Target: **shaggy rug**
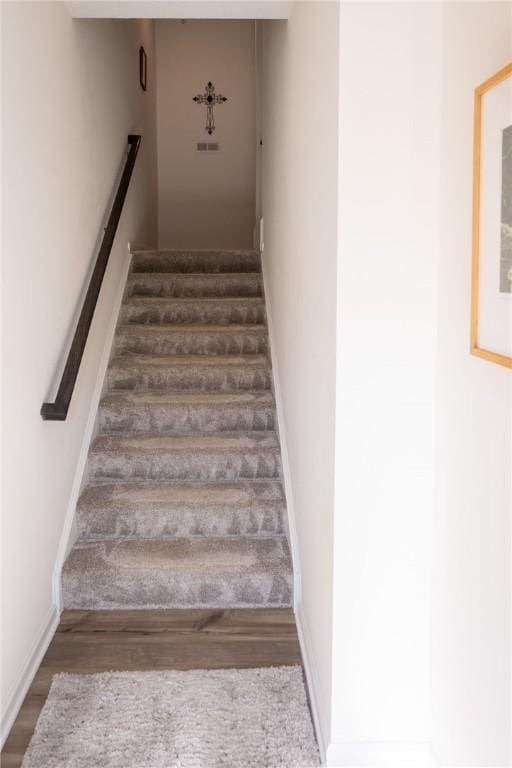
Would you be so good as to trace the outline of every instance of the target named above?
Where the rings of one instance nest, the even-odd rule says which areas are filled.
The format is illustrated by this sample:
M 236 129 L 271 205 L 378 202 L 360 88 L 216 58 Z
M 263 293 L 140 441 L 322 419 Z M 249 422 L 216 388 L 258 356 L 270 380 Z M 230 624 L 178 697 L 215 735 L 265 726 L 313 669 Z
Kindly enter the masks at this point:
M 312 768 L 320 764 L 305 692 L 301 668 L 296 666 L 237 670 L 232 669 L 150 672 L 117 672 L 87 675 L 56 674 L 21 768 Z

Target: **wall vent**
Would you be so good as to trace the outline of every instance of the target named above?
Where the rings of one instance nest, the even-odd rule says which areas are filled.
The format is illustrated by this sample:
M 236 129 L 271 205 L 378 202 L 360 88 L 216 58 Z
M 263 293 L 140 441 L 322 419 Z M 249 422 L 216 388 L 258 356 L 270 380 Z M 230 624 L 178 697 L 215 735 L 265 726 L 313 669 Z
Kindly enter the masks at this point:
M 218 142 L 198 142 L 196 146 L 197 150 L 201 152 L 206 152 L 219 151 L 220 147 Z

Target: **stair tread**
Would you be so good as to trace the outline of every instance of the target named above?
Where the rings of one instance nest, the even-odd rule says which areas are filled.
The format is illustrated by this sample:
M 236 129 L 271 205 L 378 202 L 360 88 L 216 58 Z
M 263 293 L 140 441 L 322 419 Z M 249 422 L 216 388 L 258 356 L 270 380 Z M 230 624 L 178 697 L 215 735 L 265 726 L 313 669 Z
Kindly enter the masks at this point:
M 235 351 L 231 354 L 173 355 L 135 354 L 125 349 L 124 353 L 113 358 L 110 363 L 107 376 L 109 392 L 141 392 L 145 391 L 168 392 L 216 392 L 271 391 L 271 365 L 266 355 L 256 353 L 241 355 Z
M 278 479 L 280 470 L 280 451 L 276 434 L 263 428 L 258 431 L 185 432 L 176 434 L 172 432 L 148 433 L 141 430 L 137 432 L 127 430 L 117 435 L 109 433 L 96 437 L 89 453 L 89 477 L 114 481 L 119 480 L 179 480 L 190 479 L 213 482 L 220 481 L 236 482 L 241 479 L 266 478 Z
M 74 547 L 64 569 L 69 572 L 76 567 L 82 567 L 88 570 L 95 568 L 110 571 L 117 567 L 121 569 L 126 568 L 136 571 L 148 568 L 156 569 L 159 563 L 154 561 L 163 558 L 162 566 L 168 571 L 179 573 L 187 570 L 202 573 L 206 571 L 234 573 L 240 566 L 237 560 L 237 555 L 251 553 L 255 555 L 252 562 L 244 563 L 246 570 L 256 569 L 274 565 L 286 571 L 289 567 L 290 561 L 286 539 L 280 536 L 276 539 L 243 537 L 236 539 L 226 537 L 201 540 L 192 537 L 188 539 L 147 539 L 140 541 L 90 542 L 77 542 Z M 95 553 L 110 554 L 115 552 L 121 556 L 116 560 L 109 560 L 101 556 L 96 560 Z M 145 559 L 140 557 L 141 553 L 146 553 Z
M 157 392 L 150 390 L 131 392 L 121 391 L 111 391 L 102 398 L 101 406 L 113 405 L 130 407 L 140 405 L 171 405 L 182 406 L 186 405 L 195 406 L 231 406 L 239 404 L 244 405 L 256 404 L 261 405 L 274 405 L 273 395 L 267 391 L 249 391 L 229 393 L 221 392 Z
M 236 297 L 255 296 L 262 296 L 263 283 L 261 271 L 255 272 L 207 272 L 203 271 L 187 272 L 157 272 L 152 270 L 143 272 L 135 271 L 128 276 L 127 285 L 127 296 L 153 296 L 178 297 L 219 297 L 232 296 Z
M 80 507 L 102 508 L 107 503 L 117 500 L 119 504 L 129 507 L 143 503 L 147 509 L 160 505 L 172 506 L 177 505 L 214 507 L 215 506 L 240 506 L 258 502 L 267 504 L 271 503 L 285 505 L 281 481 L 263 480 L 255 479 L 230 483 L 226 482 L 176 481 L 138 481 L 89 483 L 80 496 L 79 503 Z
M 239 430 L 264 430 L 273 429 L 275 425 L 275 405 L 271 391 L 225 393 L 221 392 L 207 392 L 191 393 L 187 391 L 174 393 L 163 391 L 157 392 L 149 390 L 144 392 L 111 392 L 101 400 L 99 412 L 99 426 L 101 434 L 150 433 L 155 434 L 213 434 L 221 432 Z
M 195 304 L 218 303 L 235 304 L 240 302 L 259 305 L 264 304 L 264 300 L 262 296 L 216 296 L 183 297 L 163 296 L 148 296 L 132 295 L 126 297 L 123 304 L 133 303 L 136 304 L 158 304 Z M 154 274 L 152 273 L 137 273 L 138 275 L 145 274 Z M 252 273 L 243 273 L 247 275 Z
M 122 483 L 96 484 L 85 487 L 78 503 L 78 532 L 81 540 L 152 538 L 241 537 L 277 537 L 285 535 L 284 516 L 286 508 L 283 491 L 279 481 L 273 482 L 252 481 L 233 483 L 171 483 L 126 482 Z
M 145 296 L 135 295 L 126 297 L 122 305 L 120 319 L 121 324 L 177 324 L 190 325 L 195 323 L 225 325 L 238 324 L 248 325 L 261 324 L 265 317 L 265 305 L 262 297 L 191 297 Z
M 215 324 L 198 324 L 194 323 L 186 324 L 164 324 L 127 323 L 118 326 L 117 333 L 147 332 L 148 333 L 193 333 L 198 332 L 235 334 L 236 333 L 257 333 L 259 334 L 266 333 L 266 327 L 262 324 L 231 324 L 227 325 Z
M 142 271 L 134 272 L 129 275 L 129 279 L 133 280 L 148 277 L 152 279 L 166 279 L 177 277 L 186 279 L 200 277 L 212 277 L 216 279 L 230 278 L 234 276 L 238 277 L 261 278 L 261 271 L 246 272 L 237 270 L 228 272 L 208 272 L 204 271 L 190 272 L 173 272 L 163 271 L 159 272 L 153 271 Z
M 162 367 L 173 366 L 194 366 L 219 367 L 244 366 L 270 368 L 270 362 L 266 355 L 254 353 L 256 354 L 239 355 L 235 354 L 229 355 L 216 355 L 211 357 L 203 355 L 168 355 L 156 356 L 152 355 L 130 354 L 114 357 L 110 363 L 110 367 L 116 366 L 129 367 L 136 365 L 147 366 L 158 366 Z
M 146 434 L 123 434 L 122 436 L 100 435 L 94 439 L 91 450 L 92 455 L 99 452 L 119 452 L 132 450 L 150 452 L 192 451 L 235 450 L 246 451 L 264 449 L 279 450 L 279 445 L 275 431 L 257 431 L 223 432 L 206 435 L 181 435 L 177 436 Z
M 135 272 L 143 271 L 164 270 L 171 273 L 180 273 L 206 269 L 219 273 L 230 270 L 237 270 L 248 273 L 261 271 L 261 258 L 259 252 L 252 250 L 232 250 L 191 249 L 187 250 L 160 250 L 138 251 L 134 253 L 133 264 Z
M 225 254 L 230 255 L 260 256 L 259 250 L 254 249 L 249 249 L 241 248 L 237 249 L 223 248 L 216 249 L 206 248 L 185 248 L 179 249 L 167 248 L 161 249 L 143 248 L 132 251 L 134 256 L 168 255 L 199 254 L 204 255 L 209 254 L 213 257 Z
M 191 272 L 171 272 L 140 271 L 129 273 L 128 283 L 138 282 L 142 280 L 150 280 L 154 282 L 172 281 L 195 282 L 207 280 L 217 282 L 228 282 L 241 280 L 245 282 L 262 282 L 262 274 L 260 271 L 254 272 L 232 271 L 228 272 L 207 272 L 203 271 Z
M 98 609 L 109 607 L 137 608 L 142 605 L 146 608 L 173 607 L 240 607 L 254 605 L 283 605 L 291 602 L 292 569 L 286 538 L 244 538 L 213 538 L 151 539 L 78 542 L 72 550 L 63 568 L 63 595 L 65 607 L 86 608 L 93 605 Z
M 255 325 L 171 324 L 145 324 L 135 323 L 118 326 L 114 344 L 114 351 L 117 356 L 134 353 L 141 355 L 147 353 L 153 356 L 160 354 L 166 356 L 190 354 L 208 356 L 227 355 L 232 352 L 237 355 L 250 354 L 262 354 L 266 352 L 268 340 L 265 325 Z
M 235 283 L 262 283 L 262 275 L 261 271 L 246 272 L 242 271 L 216 272 L 199 271 L 191 272 L 178 272 L 136 271 L 129 274 L 128 279 L 128 285 L 142 281 L 148 281 L 160 283 L 165 282 L 211 282 L 224 284 Z M 244 294 L 228 294 L 237 298 L 245 298 Z M 222 293 L 218 296 L 209 296 L 206 298 L 222 298 Z

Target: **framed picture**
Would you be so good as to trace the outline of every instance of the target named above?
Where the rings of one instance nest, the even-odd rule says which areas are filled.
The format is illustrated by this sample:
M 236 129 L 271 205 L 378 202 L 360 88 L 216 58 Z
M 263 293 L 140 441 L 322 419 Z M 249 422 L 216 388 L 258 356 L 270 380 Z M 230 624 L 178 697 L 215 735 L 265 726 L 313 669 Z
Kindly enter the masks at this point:
M 471 354 L 512 369 L 512 62 L 475 89 L 474 114 L 473 199 L 472 246 L 471 337 Z
M 147 91 L 147 56 L 145 50 L 142 45 L 139 50 L 139 79 L 141 87 L 143 91 Z

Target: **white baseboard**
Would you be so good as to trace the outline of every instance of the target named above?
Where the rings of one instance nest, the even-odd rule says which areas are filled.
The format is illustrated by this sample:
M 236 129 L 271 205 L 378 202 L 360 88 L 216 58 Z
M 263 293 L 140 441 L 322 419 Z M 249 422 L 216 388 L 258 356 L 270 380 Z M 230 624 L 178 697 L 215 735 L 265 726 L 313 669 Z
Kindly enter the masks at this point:
M 329 703 L 322 689 L 320 678 L 312 649 L 309 628 L 300 603 L 295 608 L 295 618 L 308 690 L 312 716 L 321 757 L 322 765 L 327 765 L 326 758 L 328 739 L 327 726 L 329 714 Z
M 59 623 L 59 613 L 56 606 L 52 606 L 41 626 L 33 646 L 25 661 L 18 679 L 9 693 L 6 697 L 5 708 L 2 715 L 0 740 L 3 746 L 15 720 L 25 697 Z
M 326 765 L 331 768 L 436 768 L 439 764 L 429 743 L 417 742 L 332 742 L 328 745 L 326 757 Z
M 289 541 L 293 565 L 294 583 L 294 609 L 300 604 L 301 592 L 300 563 L 292 482 L 290 468 L 289 457 L 286 438 L 282 392 L 280 384 L 278 360 L 277 360 L 270 292 L 267 289 L 267 285 L 264 253 L 262 253 L 262 271 L 265 303 L 269 341 L 272 370 L 272 381 L 276 404 L 277 422 L 277 431 L 280 443 L 282 464 L 282 477 L 286 499 L 287 507 Z
M 76 506 L 84 481 L 90 445 L 95 433 L 98 405 L 103 392 L 104 383 L 121 304 L 123 299 L 128 274 L 131 262 L 131 251 L 129 243 L 128 248 L 130 256 L 123 264 L 120 278 L 110 316 L 93 391 L 91 398 L 88 415 L 72 485 L 54 567 L 52 585 L 54 603 L 59 613 L 62 609 L 61 584 L 61 572 L 65 561 L 76 539 Z
M 253 246 L 255 250 L 260 252 L 263 256 L 264 248 L 264 223 L 263 218 L 258 218 L 253 229 Z

